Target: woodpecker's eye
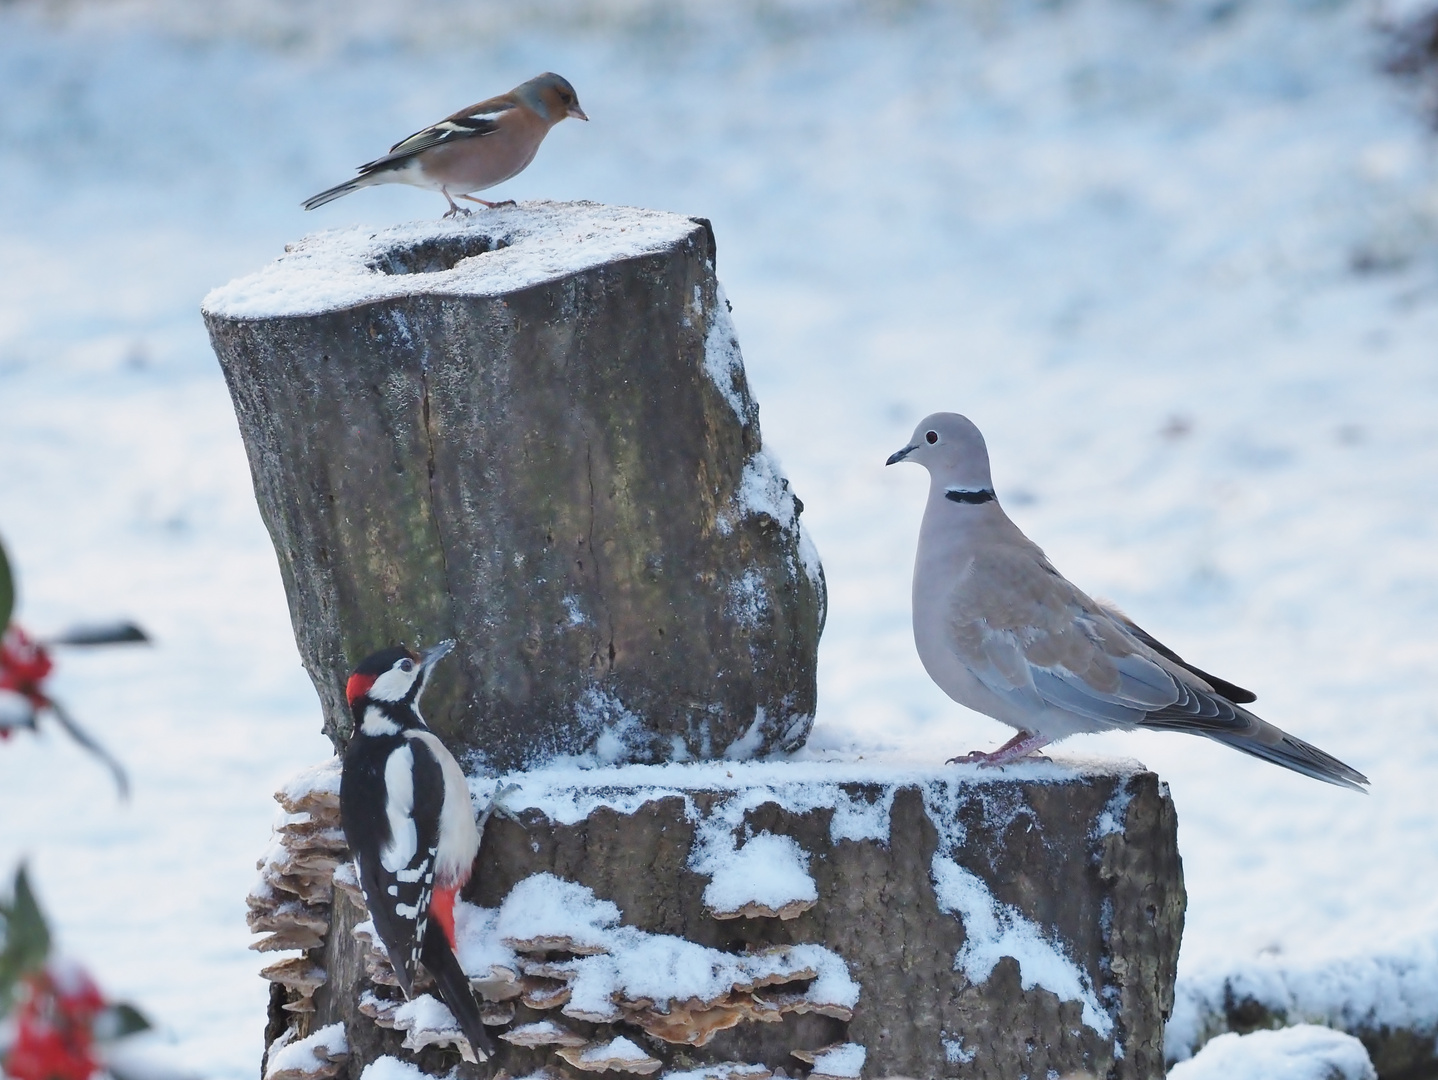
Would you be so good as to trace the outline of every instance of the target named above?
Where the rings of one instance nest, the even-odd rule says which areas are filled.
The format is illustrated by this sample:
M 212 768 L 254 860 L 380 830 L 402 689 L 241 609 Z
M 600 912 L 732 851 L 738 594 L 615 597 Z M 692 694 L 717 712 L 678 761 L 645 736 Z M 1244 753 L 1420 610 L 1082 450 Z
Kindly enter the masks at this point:
M 933 430 L 929 430 L 924 436 L 927 443 L 931 445 L 937 443 L 939 439 L 939 436 L 937 432 Z
M 414 663 L 410 658 L 406 658 L 400 661 L 399 666 L 400 670 L 407 673 L 412 671 L 414 668 Z

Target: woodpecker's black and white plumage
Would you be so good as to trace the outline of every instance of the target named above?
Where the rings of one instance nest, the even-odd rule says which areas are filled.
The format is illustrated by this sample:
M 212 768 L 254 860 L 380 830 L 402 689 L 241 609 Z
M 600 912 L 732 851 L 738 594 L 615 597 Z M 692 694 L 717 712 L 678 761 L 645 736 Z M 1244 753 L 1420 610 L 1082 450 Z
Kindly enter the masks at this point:
M 447 640 L 420 655 L 402 646 L 383 650 L 368 657 L 349 678 L 346 691 L 356 726 L 344 756 L 341 787 L 341 822 L 374 924 L 402 989 L 410 998 L 419 963 L 428 970 L 474 1050 L 488 1058 L 495 1049 L 481 1022 L 480 1007 L 455 955 L 454 900 L 469 878 L 480 842 L 465 778 L 455 758 L 425 724 L 417 707 L 430 670 L 455 644 Z

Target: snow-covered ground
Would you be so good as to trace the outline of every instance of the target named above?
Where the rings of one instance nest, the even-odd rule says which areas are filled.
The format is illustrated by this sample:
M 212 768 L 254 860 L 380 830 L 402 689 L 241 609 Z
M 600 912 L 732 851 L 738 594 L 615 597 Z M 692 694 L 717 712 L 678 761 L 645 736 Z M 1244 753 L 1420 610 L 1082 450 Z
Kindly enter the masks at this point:
M 1173 785 L 1190 897 L 1184 970 L 1274 950 L 1303 961 L 1438 937 L 1433 778 L 1438 753 L 1438 345 L 1438 156 L 1408 88 L 1383 73 L 1378 3 L 1332 0 L 918 4 L 766 3 L 713 16 L 634 1 L 550 2 L 528 17 L 495 5 L 156 1 L 0 6 L 0 528 L 21 572 L 22 620 L 41 631 L 84 616 L 133 615 L 157 636 L 155 648 L 66 656 L 55 688 L 132 769 L 134 802 L 118 806 L 105 772 L 57 734 L 0 744 L 0 871 L 26 852 L 65 947 L 172 1028 L 183 1054 L 217 1078 L 250 1077 L 258 1064 L 264 996 L 242 911 L 282 776 L 327 754 L 224 387 L 197 314 L 205 291 L 263 263 L 309 229 L 439 214 L 439 197 L 404 188 L 367 190 L 308 215 L 297 204 L 424 123 L 548 68 L 570 77 L 593 122 L 563 124 L 502 196 L 594 199 L 708 215 L 766 435 L 802 498 L 831 586 L 814 748 L 934 759 L 1006 739 L 1008 730 L 954 707 L 923 675 L 908 635 L 908 580 L 925 476 L 881 463 L 927 411 L 965 411 L 988 435 L 1001 500 L 1071 579 L 1117 603 L 1186 657 L 1260 693 L 1259 713 L 1345 759 L 1374 780 L 1367 798 L 1277 770 L 1200 740 L 1164 735 L 1088 737 L 1074 751 L 1141 757 Z

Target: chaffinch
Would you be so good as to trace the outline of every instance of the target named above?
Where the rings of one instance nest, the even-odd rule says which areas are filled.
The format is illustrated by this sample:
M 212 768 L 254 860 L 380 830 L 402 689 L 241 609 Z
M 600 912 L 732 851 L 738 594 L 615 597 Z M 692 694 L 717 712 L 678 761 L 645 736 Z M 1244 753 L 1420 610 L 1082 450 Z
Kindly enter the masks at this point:
M 359 176 L 315 195 L 303 203 L 304 210 L 312 210 L 360 188 L 385 183 L 403 183 L 439 191 L 450 204 L 445 218 L 465 211 L 455 203 L 454 196 L 491 207 L 501 204 L 471 197 L 470 193 L 492 187 L 518 174 L 531 162 L 549 129 L 566 117 L 588 120 L 569 81 L 555 73 L 545 73 L 525 82 L 509 92 L 465 108 L 395 144 L 386 155 L 359 167 Z

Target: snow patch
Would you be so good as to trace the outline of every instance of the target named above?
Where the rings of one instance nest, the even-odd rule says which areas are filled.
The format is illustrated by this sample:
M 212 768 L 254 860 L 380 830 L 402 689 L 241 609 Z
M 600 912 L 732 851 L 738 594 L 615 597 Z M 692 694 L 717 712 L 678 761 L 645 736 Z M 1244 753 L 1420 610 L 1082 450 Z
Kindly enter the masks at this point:
M 201 305 L 204 313 L 232 319 L 257 319 L 318 314 L 413 295 L 499 296 L 610 263 L 660 252 L 682 241 L 697 228 L 691 219 L 670 213 L 585 202 L 533 201 L 489 211 L 482 216 L 416 221 L 378 230 L 361 227 L 318 232 L 292 245 L 268 267 L 210 291 Z M 457 251 L 473 248 L 475 253 L 446 268 L 409 273 L 392 265 L 402 253 L 449 244 Z
M 562 600 L 566 612 L 567 624 L 572 627 L 584 625 L 591 621 L 581 608 L 577 596 L 567 595 Z
M 1119 785 L 1095 823 L 1094 838 L 1100 838 L 1107 835 L 1123 833 L 1128 809 L 1133 797 L 1128 785 Z
M 416 1065 L 391 1056 L 386 1055 L 377 1058 L 368 1064 L 360 1075 L 360 1080 L 433 1080 Z
M 794 529 L 798 514 L 794 497 L 788 481 L 780 472 L 777 463 L 767 451 L 758 450 L 746 462 L 735 498 L 741 516 L 767 515 L 787 531 Z
M 829 1049 L 815 1058 L 812 1073 L 835 1077 L 852 1078 L 860 1078 L 863 1065 L 866 1058 L 866 1048 L 860 1044 L 844 1043 Z
M 500 910 L 483 908 L 464 901 L 457 901 L 454 910 L 456 946 L 456 954 L 462 969 L 473 978 L 480 979 L 488 978 L 496 967 L 518 973 L 519 961 L 514 950 L 505 945 L 496 924 Z
M 548 873 L 541 873 L 517 882 L 499 908 L 493 928 L 502 940 L 528 941 L 546 937 L 564 936 L 580 946 L 601 949 L 609 948 L 613 940 L 612 931 L 621 918 L 619 908 L 610 901 L 597 899 L 589 888 Z
M 747 569 L 741 577 L 731 582 L 728 588 L 728 611 L 744 628 L 753 629 L 759 627 L 771 609 L 772 604 L 762 575 L 752 567 Z
M 963 1044 L 964 1040 L 962 1036 L 950 1037 L 946 1035 L 941 1035 L 941 1043 L 944 1051 L 945 1059 L 948 1064 L 966 1064 L 974 1060 L 977 1051 L 964 1048 Z
M 504 805 L 511 813 L 531 809 L 560 824 L 575 824 L 602 807 L 628 816 L 646 803 L 672 797 L 684 801 L 689 821 L 701 820 L 693 792 L 727 793 L 730 797 L 715 805 L 710 815 L 723 817 L 731 829 L 741 825 L 744 813 L 770 801 L 791 813 L 802 814 L 818 809 L 832 809 L 831 839 L 888 841 L 892 803 L 899 788 L 918 787 L 925 793 L 926 806 L 937 827 L 945 818 L 944 804 L 957 802 L 944 794 L 948 789 L 988 782 L 989 778 L 975 766 L 951 766 L 880 761 L 762 761 L 631 764 L 600 771 L 566 763 L 503 776 Z M 1005 768 L 1004 779 L 1028 782 L 1068 783 L 1088 776 L 1125 778 L 1145 769 L 1132 759 L 1070 757 L 1060 753 L 1047 760 L 1021 761 Z M 851 792 L 856 786 L 868 791 Z
M 436 1032 L 459 1032 L 459 1025 L 452 1011 L 442 1000 L 430 994 L 420 994 L 401 1005 L 394 1012 L 395 1025 L 403 1030 L 418 1030 Z
M 585 1064 L 609 1060 L 631 1062 L 646 1062 L 651 1060 L 648 1054 L 626 1037 L 618 1036 L 607 1043 L 594 1046 L 586 1050 L 579 1056 L 579 1060 Z
M 336 803 L 339 797 L 342 766 L 342 758 L 335 756 L 320 763 L 303 769 L 291 776 L 277 791 L 277 800 L 288 809 L 317 796 L 324 796 Z
M 755 757 L 763 745 L 763 736 L 766 718 L 766 711 L 763 706 L 758 706 L 753 721 L 743 734 L 727 747 L 722 756 L 726 761 L 745 761 Z
M 650 738 L 640 717 L 635 714 L 616 696 L 596 687 L 588 688 L 575 705 L 575 718 L 582 730 L 592 733 L 594 740 L 589 754 L 565 759 L 570 763 L 579 767 L 616 764 L 648 756 Z
M 1352 1036 L 1320 1026 L 1301 1025 L 1278 1030 L 1256 1031 L 1246 1035 L 1227 1033 L 1212 1040 L 1192 1059 L 1175 1065 L 1168 1073 L 1168 1080 L 1377 1080 L 1377 1073 L 1363 1044 Z
M 749 904 L 757 904 L 776 911 L 793 902 L 818 902 L 817 886 L 808 872 L 809 856 L 792 837 L 761 832 L 723 857 L 714 858 L 708 863 L 711 879 L 704 892 L 704 903 L 711 910 L 717 912 L 736 912 Z
M 1076 1001 L 1082 1004 L 1083 1023 L 1106 1038 L 1113 1030 L 1113 1021 L 1100 1005 L 1086 974 L 1064 955 L 1061 944 L 1049 940 L 1039 928 L 1016 909 L 998 902 L 981 878 L 942 855 L 934 855 L 931 872 L 941 910 L 960 915 L 966 939 L 953 964 L 975 983 L 985 982 L 1000 959 L 1007 956 L 1019 962 L 1021 985 L 1026 991 L 1036 985 L 1048 990 L 1064 1001 Z
M 615 1001 L 714 1001 L 737 987 L 808 970 L 816 973 L 804 997 L 813 1004 L 853 1007 L 860 993 L 842 958 L 821 945 L 801 944 L 781 952 L 732 954 L 671 935 L 649 933 L 620 923 L 619 907 L 595 896 L 589 888 L 542 872 L 518 882 L 500 905 L 496 917 L 466 913 L 466 925 L 487 940 L 467 942 L 460 951 L 461 965 L 472 978 L 482 974 L 470 961 L 476 955 L 491 956 L 518 943 L 565 942 L 565 951 L 593 951 L 559 964 L 572 977 L 570 999 L 561 1011 L 570 1016 L 617 1019 L 622 1015 Z M 457 913 L 470 905 L 457 905 Z
M 816 548 L 800 520 L 800 505 L 772 454 L 760 448 L 746 462 L 734 498 L 733 515 L 740 519 L 756 515 L 768 516 L 785 532 L 795 534 L 799 560 L 806 576 L 818 587 L 822 585 L 822 565 Z M 721 532 L 726 534 L 734 527 L 730 515 L 721 515 L 717 524 Z
M 277 1050 L 272 1049 L 267 1061 L 266 1079 L 280 1072 L 292 1070 L 305 1073 L 317 1072 L 332 1060 L 348 1054 L 348 1044 L 343 1023 L 335 1023 L 319 1029 L 305 1038 L 282 1046 Z
M 761 1065 L 726 1062 L 697 1068 L 692 1070 L 667 1072 L 661 1076 L 659 1080 L 767 1080 L 772 1075 L 769 1069 Z
M 1165 1031 L 1165 1057 L 1171 1062 L 1192 1058 L 1208 1040 L 1226 1029 L 1228 1003 L 1252 1000 L 1289 1023 L 1310 1022 L 1352 1033 L 1388 1029 L 1412 1031 L 1422 1037 L 1438 1038 L 1438 936 L 1416 937 L 1377 954 L 1311 961 L 1293 961 L 1265 955 L 1242 963 L 1208 967 L 1178 979 L 1173 1012 Z
M 722 286 L 716 286 L 716 302 L 710 313 L 710 323 L 705 343 L 704 371 L 731 408 L 742 425 L 750 421 L 740 389 L 744 384 L 743 360 L 736 331 L 730 313 L 730 308 Z

